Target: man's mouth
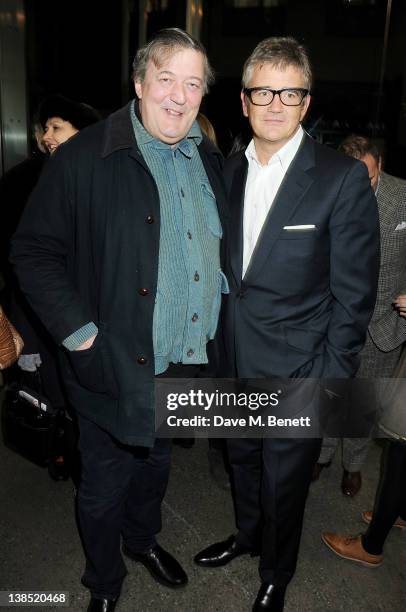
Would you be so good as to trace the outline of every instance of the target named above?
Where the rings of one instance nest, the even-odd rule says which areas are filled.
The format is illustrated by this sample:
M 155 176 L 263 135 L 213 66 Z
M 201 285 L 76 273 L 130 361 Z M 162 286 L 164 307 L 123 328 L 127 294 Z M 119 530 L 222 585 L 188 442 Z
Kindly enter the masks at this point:
M 174 110 L 175 109 L 165 108 L 164 109 L 168 115 L 169 114 L 170 116 L 177 117 L 182 116 L 183 114 L 182 112 Z

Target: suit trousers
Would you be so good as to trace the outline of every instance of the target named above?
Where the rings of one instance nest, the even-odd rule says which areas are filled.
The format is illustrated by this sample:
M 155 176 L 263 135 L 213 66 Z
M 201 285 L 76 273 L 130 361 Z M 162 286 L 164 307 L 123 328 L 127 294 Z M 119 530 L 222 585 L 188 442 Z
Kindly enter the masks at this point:
M 287 586 L 294 575 L 300 542 L 305 505 L 311 479 L 313 466 L 320 452 L 321 439 L 276 439 L 268 438 L 263 440 L 257 439 L 233 439 L 227 441 L 234 486 L 234 498 L 238 532 L 236 538 L 241 545 L 254 550 L 259 548 L 261 552 L 259 570 L 262 581 L 269 582 L 279 586 Z
M 363 547 L 371 554 L 382 554 L 383 546 L 387 536 L 395 521 L 399 516 L 406 521 L 406 443 L 389 441 L 384 452 L 380 482 L 378 487 L 372 520 L 367 531 L 362 537 Z

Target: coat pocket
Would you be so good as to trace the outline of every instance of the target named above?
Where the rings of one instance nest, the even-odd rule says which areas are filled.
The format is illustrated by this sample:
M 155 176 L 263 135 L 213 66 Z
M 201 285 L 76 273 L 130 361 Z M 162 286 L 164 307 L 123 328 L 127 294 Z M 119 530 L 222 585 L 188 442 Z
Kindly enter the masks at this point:
M 72 351 L 68 352 L 69 359 L 80 385 L 91 391 L 99 393 L 108 393 L 109 395 L 116 396 L 116 385 L 112 383 L 113 373 L 110 366 L 110 361 L 105 341 L 105 324 L 99 324 L 99 330 L 93 344 L 89 349 Z

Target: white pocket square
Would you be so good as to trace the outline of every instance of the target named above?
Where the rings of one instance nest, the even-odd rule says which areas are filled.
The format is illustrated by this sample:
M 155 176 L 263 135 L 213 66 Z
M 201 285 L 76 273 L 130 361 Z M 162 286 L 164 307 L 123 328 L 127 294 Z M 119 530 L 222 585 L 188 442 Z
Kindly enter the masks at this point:
M 406 222 L 404 221 L 403 220 L 400 224 L 399 223 L 395 229 L 395 231 L 406 229 Z
M 308 224 L 306 225 L 298 225 L 284 226 L 283 229 L 286 230 L 309 230 L 316 229 L 316 225 L 312 224 Z

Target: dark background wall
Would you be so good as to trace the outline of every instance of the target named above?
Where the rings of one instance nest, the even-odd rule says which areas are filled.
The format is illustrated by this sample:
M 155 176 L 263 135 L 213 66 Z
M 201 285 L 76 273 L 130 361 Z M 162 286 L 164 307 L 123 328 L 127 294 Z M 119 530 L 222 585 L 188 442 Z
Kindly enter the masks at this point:
M 258 41 L 269 35 L 292 35 L 306 43 L 313 61 L 316 76 L 312 104 L 306 125 L 315 137 L 334 146 L 351 131 L 357 131 L 373 137 L 385 147 L 388 169 L 400 176 L 406 176 L 406 0 L 393 0 L 382 93 L 379 98 L 385 24 L 388 0 L 279 0 L 236 2 L 229 0 L 204 0 L 203 5 L 202 38 L 217 73 L 217 81 L 204 104 L 204 109 L 215 126 L 224 152 L 229 149 L 232 139 L 244 127 L 239 100 L 240 78 L 243 63 Z M 132 0 L 114 0 L 104 3 L 87 0 L 26 0 L 28 88 L 31 112 L 46 94 L 59 92 L 97 107 L 105 114 L 117 108 L 132 95 L 132 87 L 126 81 L 130 74 L 130 63 L 139 42 L 140 14 L 139 3 Z M 146 3 L 146 35 L 150 35 L 159 28 L 171 26 L 185 27 L 186 0 L 157 0 Z

